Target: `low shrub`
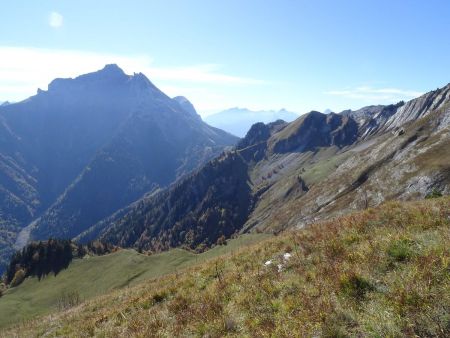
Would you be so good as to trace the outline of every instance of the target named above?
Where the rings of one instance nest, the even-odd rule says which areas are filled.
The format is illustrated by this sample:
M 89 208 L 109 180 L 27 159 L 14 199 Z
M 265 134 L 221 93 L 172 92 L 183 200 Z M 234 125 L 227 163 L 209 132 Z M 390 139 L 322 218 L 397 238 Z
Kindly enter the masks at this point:
M 443 193 L 438 190 L 438 189 L 435 188 L 431 191 L 433 192 L 428 193 L 425 198 L 427 199 L 438 198 L 444 196 L 441 194 Z
M 399 240 L 393 241 L 390 245 L 387 251 L 388 254 L 391 259 L 398 262 L 403 262 L 408 260 L 412 257 L 414 252 L 412 247 L 414 243 L 410 240 L 406 239 L 401 239 Z
M 348 276 L 344 276 L 341 280 L 340 284 L 342 292 L 347 296 L 360 300 L 364 299 L 366 293 L 374 290 L 374 286 L 367 280 L 361 276 L 356 274 L 352 274 Z
M 16 271 L 12 280 L 10 283 L 10 286 L 13 287 L 17 286 L 22 283 L 26 276 L 26 274 L 24 270 L 22 269 L 20 269 Z

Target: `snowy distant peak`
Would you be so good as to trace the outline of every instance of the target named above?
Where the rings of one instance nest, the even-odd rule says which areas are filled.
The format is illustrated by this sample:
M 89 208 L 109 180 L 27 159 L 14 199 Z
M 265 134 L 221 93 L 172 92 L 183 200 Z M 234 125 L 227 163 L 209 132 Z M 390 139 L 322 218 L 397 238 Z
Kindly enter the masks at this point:
M 289 122 L 295 120 L 299 115 L 295 113 L 288 111 L 284 108 L 277 111 L 275 110 L 266 110 L 254 111 L 246 108 L 234 107 L 209 116 L 205 118 L 205 121 L 211 125 L 224 130 L 241 137 L 245 136 L 245 135 L 252 125 L 258 122 L 269 123 L 280 119 Z
M 270 113 L 274 114 L 279 113 L 284 114 L 282 113 L 295 114 L 297 117 L 298 115 L 299 114 L 293 113 L 284 108 L 282 108 L 279 110 L 254 110 L 246 108 L 236 107 L 232 107 L 221 112 L 211 115 L 212 116 L 224 113 L 227 112 L 225 113 L 243 114 L 241 113 L 247 114 L 251 113 L 252 114 L 265 114 Z

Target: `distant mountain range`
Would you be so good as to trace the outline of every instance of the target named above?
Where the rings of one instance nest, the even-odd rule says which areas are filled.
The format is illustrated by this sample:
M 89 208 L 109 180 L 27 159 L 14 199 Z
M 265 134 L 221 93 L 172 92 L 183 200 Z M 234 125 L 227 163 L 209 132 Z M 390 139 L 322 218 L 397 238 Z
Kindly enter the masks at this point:
M 278 232 L 285 229 L 302 227 L 318 220 L 329 218 L 355 210 L 379 205 L 383 201 L 393 199 L 405 200 L 423 198 L 430 194 L 450 194 L 450 84 L 443 88 L 426 94 L 409 102 L 383 106 L 369 106 L 356 111 L 347 110 L 339 114 L 310 112 L 289 123 L 278 121 L 270 124 L 256 123 L 233 150 L 223 154 L 165 190 L 144 198 L 85 232 L 80 238 L 84 240 L 98 238 L 123 246 L 156 251 L 182 246 L 201 251 L 214 245 L 221 239 L 247 232 Z
M 182 97 L 170 98 L 153 85 L 143 74 L 126 75 L 117 65 L 107 65 L 104 69 L 72 79 L 56 79 L 49 84 L 48 91 L 38 90 L 38 94 L 21 102 L 0 106 L 0 260 L 9 258 L 15 241 L 18 247 L 26 243 L 30 234 L 32 239 L 45 239 L 49 237 L 69 238 L 74 237 L 102 219 L 146 194 L 166 186 L 222 152 L 227 147 L 236 143 L 238 138 L 204 123 L 188 100 Z
M 295 120 L 299 115 L 295 113 L 282 109 L 278 111 L 271 110 L 267 111 L 254 111 L 244 108 L 235 107 L 206 117 L 203 119 L 210 125 L 224 130 L 232 134 L 243 138 L 252 125 L 258 122 L 269 123 L 278 120 L 282 120 L 288 122 Z

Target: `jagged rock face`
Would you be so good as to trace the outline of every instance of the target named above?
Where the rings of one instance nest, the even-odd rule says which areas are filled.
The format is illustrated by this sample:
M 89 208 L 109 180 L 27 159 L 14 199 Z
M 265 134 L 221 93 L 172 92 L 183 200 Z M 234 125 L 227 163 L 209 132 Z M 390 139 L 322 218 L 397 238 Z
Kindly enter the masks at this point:
M 418 98 L 410 101 L 400 107 L 397 111 L 386 123 L 386 129 L 390 129 L 401 126 L 410 121 L 416 120 L 425 116 L 431 112 L 439 109 L 449 102 L 450 98 L 450 84 L 445 87 L 425 94 Z
M 324 114 L 317 112 L 312 112 L 302 117 L 292 123 L 271 140 L 271 147 L 274 153 L 283 153 L 295 151 L 304 151 L 313 149 L 317 147 L 326 147 L 334 145 L 340 147 L 351 144 L 356 141 L 358 132 L 358 126 L 356 122 L 353 118 L 332 113 L 328 114 Z
M 439 125 L 437 129 L 439 131 L 444 129 L 450 126 L 450 104 L 446 104 L 448 105 L 442 107 L 443 113 L 442 113 L 440 118 L 441 118 Z
M 409 122 L 422 118 L 431 112 L 443 108 L 448 102 L 450 98 L 450 84 L 442 88 L 432 91 L 421 96 L 406 103 L 400 102 L 396 104 L 384 106 L 369 106 L 356 111 L 344 111 L 339 114 L 352 117 L 358 122 L 359 128 L 359 133 L 363 139 L 373 135 L 399 128 Z
M 345 116 L 349 116 L 353 118 L 358 124 L 360 126 L 364 125 L 364 124 L 374 116 L 382 111 L 385 106 L 381 105 L 373 105 L 371 106 L 367 106 L 359 109 L 355 111 L 350 110 L 345 110 L 338 114 Z
M 393 115 L 397 113 L 399 108 L 405 103 L 403 102 L 398 102 L 400 103 L 384 106 L 372 116 L 366 119 L 365 123 L 361 124 L 359 129 L 361 137 L 364 138 L 370 135 L 376 134 L 386 127 L 387 122 Z

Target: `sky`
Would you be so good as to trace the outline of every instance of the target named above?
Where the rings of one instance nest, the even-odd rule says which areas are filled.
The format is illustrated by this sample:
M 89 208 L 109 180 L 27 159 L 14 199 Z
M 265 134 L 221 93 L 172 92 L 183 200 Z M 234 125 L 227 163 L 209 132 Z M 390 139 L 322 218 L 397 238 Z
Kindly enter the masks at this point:
M 192 0 L 188 1 L 156 0 L 139 1 L 97 0 L 9 0 L 2 1 L 0 27 L 0 101 L 19 101 L 35 94 L 38 87 L 45 90 L 53 78 L 72 77 L 103 68 L 104 64 L 115 63 L 128 73 L 141 72 L 169 96 L 185 95 L 203 116 L 232 107 L 244 107 L 255 110 L 286 109 L 296 112 L 354 109 L 371 104 L 386 104 L 413 98 L 450 82 L 450 0 L 327 0 Z

